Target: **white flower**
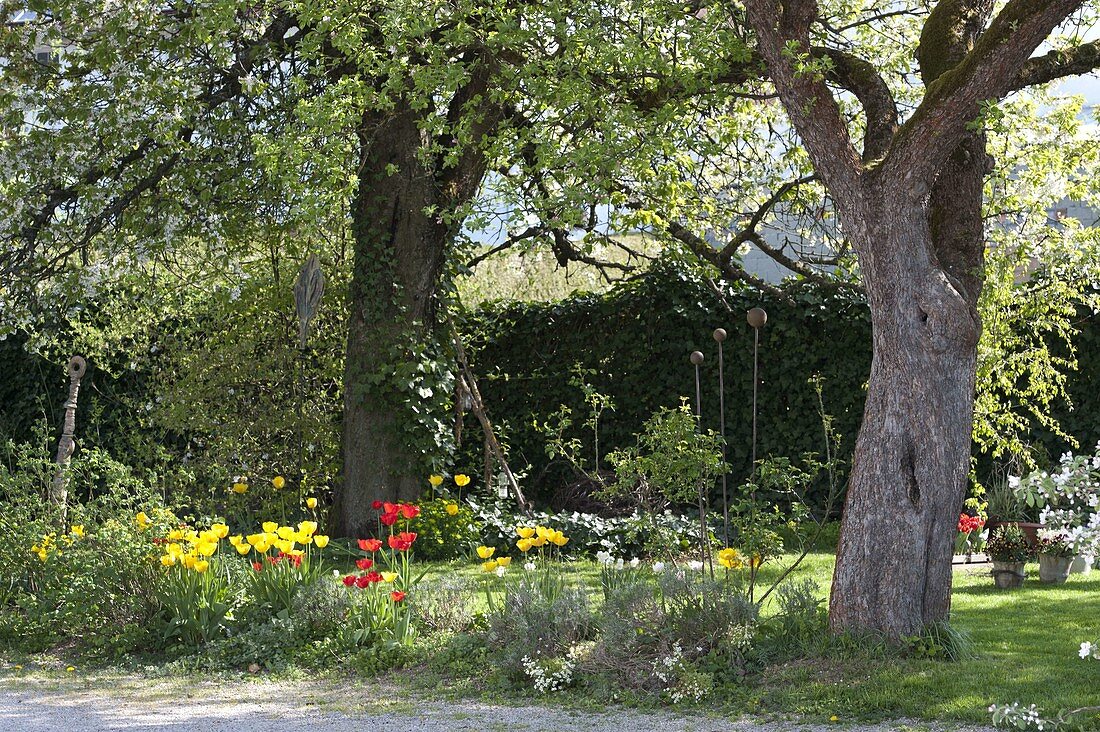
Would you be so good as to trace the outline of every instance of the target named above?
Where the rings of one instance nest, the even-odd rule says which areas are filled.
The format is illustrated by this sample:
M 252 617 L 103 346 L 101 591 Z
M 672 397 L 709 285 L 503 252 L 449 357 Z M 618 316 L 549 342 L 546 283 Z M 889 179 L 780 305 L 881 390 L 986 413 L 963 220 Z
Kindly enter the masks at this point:
M 1084 659 L 1089 657 L 1093 651 L 1093 647 L 1090 642 L 1086 641 L 1081 644 L 1079 652 L 1080 659 Z M 1100 648 L 1096 649 L 1100 651 Z
M 615 568 L 618 570 L 622 570 L 624 566 L 624 561 L 622 558 L 618 558 L 615 562 Z
M 537 568 L 534 562 L 528 562 L 524 564 L 524 569 L 527 571 L 533 571 Z
M 688 562 L 688 567 L 693 571 L 699 571 L 703 569 L 703 562 L 698 560 L 693 560 Z
M 498 566 L 495 571 L 495 574 L 499 577 L 503 577 L 506 572 L 506 567 L 502 566 Z
M 653 564 L 652 569 L 653 572 L 659 574 L 663 572 L 665 568 L 665 563 L 658 561 Z
M 629 564 L 631 568 L 636 568 L 640 565 L 641 561 L 639 558 L 635 557 L 631 559 Z

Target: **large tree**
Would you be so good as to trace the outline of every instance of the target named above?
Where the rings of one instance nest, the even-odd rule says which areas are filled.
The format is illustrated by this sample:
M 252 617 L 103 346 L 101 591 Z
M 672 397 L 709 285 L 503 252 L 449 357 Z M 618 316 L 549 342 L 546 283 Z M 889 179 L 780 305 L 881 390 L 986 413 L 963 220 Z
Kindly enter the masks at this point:
M 876 629 L 896 638 L 918 632 L 925 625 L 946 619 L 950 604 L 952 542 L 969 472 L 977 351 L 981 328 L 977 307 L 982 284 L 985 243 L 982 214 L 983 180 L 992 167 L 981 125 L 982 106 L 1026 85 L 1094 68 L 1099 47 L 1094 43 L 1033 58 L 1034 51 L 1083 4 L 1080 0 L 1010 0 L 994 14 L 994 3 L 981 0 L 941 0 L 927 16 L 915 50 L 925 91 L 916 108 L 901 122 L 886 88 L 871 68 L 849 76 L 849 87 L 863 104 L 867 122 L 864 156 L 854 150 L 850 127 L 825 79 L 826 57 L 814 52 L 820 11 L 814 0 L 749 0 L 745 10 L 761 56 L 790 119 L 836 207 L 841 224 L 856 253 L 872 313 L 874 353 L 864 418 L 853 461 L 830 604 L 830 622 L 833 630 Z

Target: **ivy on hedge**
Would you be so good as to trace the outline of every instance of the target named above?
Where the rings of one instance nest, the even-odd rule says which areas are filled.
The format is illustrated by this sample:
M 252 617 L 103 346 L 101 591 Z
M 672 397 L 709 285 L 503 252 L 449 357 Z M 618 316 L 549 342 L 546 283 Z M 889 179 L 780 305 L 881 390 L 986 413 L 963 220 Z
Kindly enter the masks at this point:
M 527 489 L 538 498 L 552 501 L 554 490 L 571 478 L 567 466 L 551 463 L 545 454 L 545 438 L 535 427 L 565 405 L 574 411 L 573 436 L 582 440 L 591 461 L 592 434 L 582 426 L 586 412 L 582 392 L 569 382 L 576 365 L 595 372 L 588 380 L 601 393 L 611 396 L 616 408 L 601 415 L 601 454 L 633 443 L 633 435 L 657 408 L 676 406 L 682 397 L 695 398 L 694 371 L 688 359 L 694 349 L 706 355 L 701 370 L 703 427 L 719 429 L 716 327 L 725 329 L 726 436 L 733 483 L 745 478 L 750 471 L 751 447 L 753 333 L 744 316 L 751 307 L 763 307 L 769 318 L 760 335 L 760 374 L 758 416 L 758 456 L 779 455 L 795 457 L 804 452 L 824 453 L 825 441 L 811 377 L 821 375 L 826 410 L 842 438 L 841 454 L 850 454 L 860 421 L 871 358 L 870 315 L 859 295 L 806 285 L 790 291 L 791 302 L 747 289 L 727 289 L 719 299 L 709 282 L 660 264 L 645 275 L 604 295 L 585 295 L 555 303 L 505 303 L 489 305 L 470 315 L 464 325 L 472 362 L 491 416 L 502 424 L 514 463 L 531 465 Z M 482 457 L 476 437 L 464 445 L 466 464 L 477 465 Z M 477 424 L 468 418 L 464 433 L 477 435 Z

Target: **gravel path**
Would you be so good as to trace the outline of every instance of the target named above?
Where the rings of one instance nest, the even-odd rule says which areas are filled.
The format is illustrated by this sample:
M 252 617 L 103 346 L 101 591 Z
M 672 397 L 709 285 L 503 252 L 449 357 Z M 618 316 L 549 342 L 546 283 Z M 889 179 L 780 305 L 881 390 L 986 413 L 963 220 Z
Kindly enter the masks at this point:
M 990 732 L 988 728 L 934 725 L 904 720 L 874 725 L 829 724 L 721 719 L 664 712 L 641 712 L 619 709 L 602 712 L 568 710 L 546 706 L 508 706 L 468 700 L 445 701 L 399 696 L 408 693 L 364 684 L 313 682 L 206 682 L 156 681 L 134 678 L 44 680 L 0 678 L 0 732 L 96 732 L 111 730 L 130 730 L 140 732 L 436 732 L 442 730 L 486 732 L 812 732 L 837 729 L 865 732 L 953 730 L 960 732 Z

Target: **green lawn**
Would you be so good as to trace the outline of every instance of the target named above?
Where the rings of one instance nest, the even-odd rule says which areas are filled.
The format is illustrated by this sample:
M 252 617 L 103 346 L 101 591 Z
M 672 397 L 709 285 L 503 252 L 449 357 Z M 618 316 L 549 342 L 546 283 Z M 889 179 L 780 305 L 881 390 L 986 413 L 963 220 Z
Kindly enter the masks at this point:
M 1050 715 L 1062 709 L 1100 704 L 1100 663 L 1082 661 L 1077 654 L 1081 641 L 1100 638 L 1100 570 L 1088 576 L 1073 575 L 1064 586 L 1046 586 L 1037 581 L 1037 565 L 1029 565 L 1029 579 L 1020 590 L 997 591 L 986 569 L 974 567 L 955 572 L 952 625 L 970 636 L 976 657 L 956 662 L 902 658 L 874 647 L 832 650 L 820 658 L 793 662 L 769 669 L 759 677 L 706 702 L 707 709 L 734 715 L 747 712 L 803 715 L 812 719 L 870 720 L 904 717 L 926 720 L 950 720 L 989 723 L 988 706 L 993 703 L 1037 704 Z M 834 559 L 831 553 L 811 553 L 792 577 L 816 580 L 823 598 L 827 595 Z M 576 579 L 594 586 L 598 581 L 598 567 L 590 561 L 571 565 Z M 445 573 L 478 574 L 473 562 L 434 566 L 429 576 Z M 1100 716 L 1087 721 L 1087 729 L 1100 729 Z M 572 700 L 579 705 L 588 702 L 581 693 Z

